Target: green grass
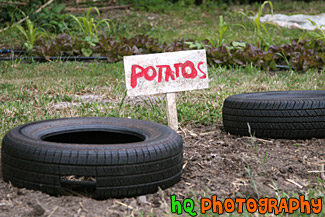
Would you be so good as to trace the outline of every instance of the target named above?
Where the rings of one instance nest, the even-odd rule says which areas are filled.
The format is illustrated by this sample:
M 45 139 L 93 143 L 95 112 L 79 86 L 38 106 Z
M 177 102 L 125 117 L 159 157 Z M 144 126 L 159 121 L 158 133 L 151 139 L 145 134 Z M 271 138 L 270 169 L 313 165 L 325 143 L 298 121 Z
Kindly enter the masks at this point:
M 163 124 L 167 123 L 165 107 L 165 99 L 163 95 L 160 101 L 147 99 L 143 101 L 122 100 L 125 96 L 125 85 L 122 61 L 114 64 L 96 63 L 87 64 L 76 62 L 31 63 L 33 64 L 18 63 L 12 65 L 8 62 L 1 62 L 0 67 L 2 71 L 0 75 L 0 113 L 2 120 L 0 127 L 0 137 L 2 138 L 7 131 L 14 127 L 27 122 L 45 119 L 78 116 L 104 116 L 127 117 L 156 121 Z M 178 94 L 177 105 L 179 120 L 182 126 L 195 123 L 210 124 L 221 121 L 221 111 L 223 100 L 230 95 L 244 92 L 280 90 L 294 90 L 299 89 L 306 90 L 325 89 L 325 71 L 319 72 L 312 70 L 302 73 L 283 71 L 271 74 L 249 66 L 245 68 L 209 68 L 210 82 L 210 88 L 205 90 L 183 92 Z M 99 100 L 92 102 L 84 102 L 77 97 L 88 94 L 99 96 Z M 76 103 L 80 104 L 68 108 L 54 109 L 61 102 Z
M 169 11 L 165 13 L 160 13 L 144 11 L 139 12 L 131 10 L 124 12 L 123 16 L 111 14 L 106 16 L 113 19 L 115 21 L 118 34 L 125 37 L 130 37 L 139 34 L 146 34 L 152 37 L 158 38 L 162 42 L 170 42 L 182 38 L 188 38 L 198 40 L 202 40 L 206 39 L 215 40 L 218 38 L 218 32 L 219 16 L 223 15 L 224 20 L 228 25 L 228 29 L 225 38 L 225 43 L 228 44 L 233 41 L 242 41 L 257 44 L 257 38 L 255 34 L 255 29 L 253 23 L 246 17 L 239 13 L 252 11 L 257 13 L 259 4 L 252 5 L 212 6 L 207 8 L 201 7 L 191 7 L 183 10 L 175 9 Z M 322 13 L 325 9 L 325 1 L 313 1 L 310 3 L 285 1 L 274 2 L 274 13 L 285 13 L 289 14 L 306 13 L 313 14 Z M 291 42 L 292 40 L 304 35 L 304 30 L 281 28 L 266 24 L 268 34 L 263 33 L 262 36 L 267 39 L 269 44 L 273 44 L 278 45 Z M 246 30 L 237 25 L 232 24 L 239 24 L 245 26 Z M 263 11 L 269 13 L 268 5 Z

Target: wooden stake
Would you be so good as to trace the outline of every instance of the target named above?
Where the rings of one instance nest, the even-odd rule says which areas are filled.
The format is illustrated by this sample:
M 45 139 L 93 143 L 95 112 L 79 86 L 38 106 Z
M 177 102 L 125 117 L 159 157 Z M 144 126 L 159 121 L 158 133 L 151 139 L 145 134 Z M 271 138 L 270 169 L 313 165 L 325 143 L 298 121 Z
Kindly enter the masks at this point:
M 27 5 L 27 3 L 21 2 L 13 2 L 4 1 L 0 2 L 0 4 L 1 6 L 5 4 L 19 5 Z
M 178 120 L 177 116 L 176 99 L 176 94 L 174 93 L 167 93 L 166 96 L 167 108 L 168 126 L 172 129 L 176 131 L 178 130 Z

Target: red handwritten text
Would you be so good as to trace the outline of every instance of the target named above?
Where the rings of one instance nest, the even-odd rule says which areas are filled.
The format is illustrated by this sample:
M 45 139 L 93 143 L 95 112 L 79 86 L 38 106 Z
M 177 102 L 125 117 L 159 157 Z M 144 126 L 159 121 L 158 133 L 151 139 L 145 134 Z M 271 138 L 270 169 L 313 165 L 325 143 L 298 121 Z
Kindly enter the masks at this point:
M 140 66 L 141 65 L 132 65 L 131 72 L 131 87 L 134 88 L 137 86 L 138 79 L 143 77 L 148 81 L 153 81 L 158 75 L 158 83 L 162 82 L 163 76 L 164 73 L 164 78 L 165 82 L 169 82 L 169 80 L 175 80 L 175 79 L 180 77 L 180 71 L 182 76 L 182 77 L 186 79 L 193 79 L 197 77 L 198 75 L 198 71 L 203 74 L 203 75 L 198 78 L 201 79 L 206 79 L 207 77 L 206 73 L 201 70 L 200 67 L 203 63 L 202 61 L 198 63 L 197 67 L 195 67 L 194 63 L 188 60 L 183 63 L 177 63 L 173 65 L 173 66 L 175 70 L 173 71 L 171 66 L 169 65 L 156 65 L 156 68 L 152 66 L 149 66 L 145 68 Z

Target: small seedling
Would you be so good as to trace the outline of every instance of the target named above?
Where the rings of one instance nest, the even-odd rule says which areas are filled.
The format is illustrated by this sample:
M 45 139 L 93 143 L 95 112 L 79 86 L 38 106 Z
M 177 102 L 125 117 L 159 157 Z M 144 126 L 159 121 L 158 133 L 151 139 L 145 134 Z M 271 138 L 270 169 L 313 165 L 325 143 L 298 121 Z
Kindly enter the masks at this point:
M 94 42 L 98 42 L 98 28 L 101 24 L 105 24 L 110 32 L 112 29 L 113 25 L 109 19 L 103 19 L 99 21 L 97 21 L 89 15 L 93 9 L 97 12 L 98 17 L 99 15 L 100 17 L 100 13 L 97 7 L 90 7 L 85 17 L 77 17 L 73 15 L 70 15 L 76 22 L 80 28 L 81 33 L 83 34 L 84 38 L 91 46 L 95 46 Z
M 219 19 L 218 34 L 218 38 L 217 45 L 218 47 L 222 46 L 223 43 L 225 39 L 225 35 L 228 29 L 228 25 L 224 20 L 222 14 L 220 17 L 219 15 Z M 245 30 L 247 29 L 242 25 L 240 24 L 232 24 L 232 25 L 241 27 L 242 28 Z

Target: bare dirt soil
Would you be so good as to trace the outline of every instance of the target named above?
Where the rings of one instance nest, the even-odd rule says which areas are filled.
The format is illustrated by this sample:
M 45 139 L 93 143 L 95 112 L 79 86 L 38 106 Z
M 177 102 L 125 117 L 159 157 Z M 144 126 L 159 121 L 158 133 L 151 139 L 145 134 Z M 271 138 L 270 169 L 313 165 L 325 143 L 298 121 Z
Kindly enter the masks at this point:
M 170 214 L 170 195 L 175 194 L 177 199 L 181 200 L 186 198 L 199 199 L 203 196 L 209 197 L 214 193 L 220 198 L 232 197 L 244 197 L 281 196 L 281 191 L 290 194 L 308 194 L 312 190 L 324 192 L 325 184 L 320 180 L 325 178 L 320 171 L 321 165 L 325 163 L 325 139 L 299 140 L 285 140 L 261 139 L 228 135 L 224 131 L 221 125 L 211 126 L 196 125 L 184 128 L 180 130 L 184 143 L 184 171 L 181 181 L 169 189 L 161 190 L 156 193 L 135 198 L 117 199 L 112 199 L 97 201 L 74 191 L 70 196 L 55 197 L 36 191 L 16 188 L 2 181 L 2 175 L 0 170 L 0 216 L 136 216 L 161 216 Z M 195 210 L 200 210 L 197 203 Z

